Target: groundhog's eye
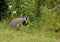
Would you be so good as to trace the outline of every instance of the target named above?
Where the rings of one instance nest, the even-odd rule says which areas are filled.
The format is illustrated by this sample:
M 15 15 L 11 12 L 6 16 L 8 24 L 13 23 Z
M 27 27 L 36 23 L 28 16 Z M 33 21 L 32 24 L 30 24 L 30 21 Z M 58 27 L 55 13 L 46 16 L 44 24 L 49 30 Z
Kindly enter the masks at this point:
M 24 18 L 25 22 L 27 19 L 28 18 Z
M 27 18 L 26 19 L 27 21 Z

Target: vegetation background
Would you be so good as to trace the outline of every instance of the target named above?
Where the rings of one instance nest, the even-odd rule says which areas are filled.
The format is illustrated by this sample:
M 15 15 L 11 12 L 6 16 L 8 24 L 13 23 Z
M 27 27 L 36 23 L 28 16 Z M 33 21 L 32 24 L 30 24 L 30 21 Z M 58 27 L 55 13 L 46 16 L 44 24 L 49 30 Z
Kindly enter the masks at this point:
M 60 0 L 0 0 L 0 42 L 60 42 L 60 32 L 55 32 L 55 29 L 58 29 L 56 28 L 60 29 Z M 18 31 L 14 30 L 9 30 L 9 24 L 12 19 L 19 17 L 22 15 L 24 15 L 24 14 L 28 16 L 30 21 L 30 22 L 29 26 L 21 26 L 20 29 L 22 30 Z

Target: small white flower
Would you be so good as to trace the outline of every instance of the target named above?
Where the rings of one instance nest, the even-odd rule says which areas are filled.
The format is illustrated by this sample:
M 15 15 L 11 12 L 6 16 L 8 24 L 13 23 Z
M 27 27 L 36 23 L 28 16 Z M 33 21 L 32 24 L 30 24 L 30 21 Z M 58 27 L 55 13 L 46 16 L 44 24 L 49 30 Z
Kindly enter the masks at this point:
M 21 15 L 22 16 L 23 16 L 22 12 Z
M 11 12 L 14 13 L 16 13 L 16 11 Z
M 12 4 L 11 6 L 8 7 L 11 8 L 12 8 Z
M 24 5 L 21 5 L 21 7 L 24 7 Z
M 21 7 L 26 7 L 23 5 L 21 5 Z
M 28 4 L 26 1 L 25 4 Z

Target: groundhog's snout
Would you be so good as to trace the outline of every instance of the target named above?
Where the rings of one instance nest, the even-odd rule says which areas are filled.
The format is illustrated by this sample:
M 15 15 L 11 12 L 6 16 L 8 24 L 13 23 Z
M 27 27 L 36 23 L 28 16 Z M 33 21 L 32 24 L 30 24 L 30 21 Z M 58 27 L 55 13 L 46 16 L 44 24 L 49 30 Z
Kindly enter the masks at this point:
M 25 21 L 23 23 L 24 26 L 27 26 L 29 23 Z

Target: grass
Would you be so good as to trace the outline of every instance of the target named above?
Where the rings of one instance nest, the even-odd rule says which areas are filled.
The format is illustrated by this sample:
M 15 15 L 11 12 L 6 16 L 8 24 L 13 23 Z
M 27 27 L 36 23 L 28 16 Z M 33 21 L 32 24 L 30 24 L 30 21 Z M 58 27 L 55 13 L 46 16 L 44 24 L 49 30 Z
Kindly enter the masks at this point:
M 0 42 L 60 42 L 60 32 L 55 33 L 54 30 L 55 28 L 59 27 L 59 23 L 56 21 L 59 20 L 58 16 L 55 14 L 51 15 L 45 15 L 40 19 L 42 20 L 32 22 L 28 25 L 30 26 L 22 26 L 20 29 L 20 31 L 13 30 L 9 30 L 9 25 L 8 27 L 9 23 L 5 21 L 4 22 L 0 22 Z
M 1 24 L 0 33 L 0 42 L 37 42 L 38 41 L 39 42 L 42 37 L 40 35 L 42 34 L 37 32 L 35 34 L 35 30 L 34 33 L 32 30 L 28 32 L 29 31 L 25 31 L 28 30 L 29 30 L 29 29 L 25 27 L 26 28 L 24 31 L 23 27 L 24 28 L 23 26 L 21 29 L 21 31 L 11 30 L 8 29 L 10 28 L 6 26 L 2 26 L 6 24 L 2 23 L 4 24 L 0 23 Z

